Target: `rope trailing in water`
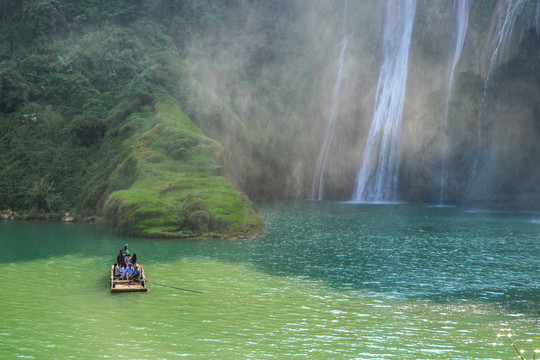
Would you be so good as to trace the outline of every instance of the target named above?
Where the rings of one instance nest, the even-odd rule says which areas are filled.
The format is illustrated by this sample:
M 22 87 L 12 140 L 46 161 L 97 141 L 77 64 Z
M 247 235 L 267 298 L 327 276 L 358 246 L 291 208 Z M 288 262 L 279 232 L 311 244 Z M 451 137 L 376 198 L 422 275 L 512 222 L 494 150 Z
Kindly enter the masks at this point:
M 515 350 L 520 358 L 523 360 L 525 360 L 525 359 L 522 355 L 521 353 L 517 348 L 511 338 L 509 334 L 506 335 L 506 336 L 509 341 L 510 342 L 512 346 Z
M 538 348 L 540 340 L 540 335 L 538 339 L 539 340 L 537 340 L 534 352 L 533 359 L 534 360 L 536 359 L 536 355 L 538 352 Z
M 178 287 L 172 286 L 167 285 L 158 283 L 151 282 L 147 280 L 146 281 L 146 282 L 154 285 L 162 286 L 176 289 L 184 291 L 199 293 L 207 293 L 207 292 L 195 290 L 192 290 Z

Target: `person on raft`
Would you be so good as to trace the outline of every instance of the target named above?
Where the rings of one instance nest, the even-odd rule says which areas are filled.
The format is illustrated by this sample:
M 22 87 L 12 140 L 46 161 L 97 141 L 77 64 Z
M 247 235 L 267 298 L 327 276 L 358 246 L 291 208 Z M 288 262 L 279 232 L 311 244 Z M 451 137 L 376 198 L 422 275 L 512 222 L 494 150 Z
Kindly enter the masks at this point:
M 125 267 L 125 255 L 124 257 L 123 252 L 121 248 L 117 257 L 117 263 L 121 268 L 123 264 Z
M 130 263 L 124 270 L 123 273 L 123 278 L 126 280 L 130 280 L 134 272 L 134 269 Z
M 140 281 L 141 274 L 137 265 L 131 276 L 131 279 L 134 281 Z
M 114 276 L 115 278 L 119 278 L 122 277 L 123 271 L 121 266 L 117 263 L 114 264 Z

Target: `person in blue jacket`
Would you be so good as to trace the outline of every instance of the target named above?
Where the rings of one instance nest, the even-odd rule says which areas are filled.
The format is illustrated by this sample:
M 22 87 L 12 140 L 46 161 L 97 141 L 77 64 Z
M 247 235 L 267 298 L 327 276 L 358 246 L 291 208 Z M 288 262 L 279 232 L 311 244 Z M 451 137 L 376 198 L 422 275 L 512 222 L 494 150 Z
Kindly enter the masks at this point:
M 131 264 L 127 264 L 129 265 L 124 269 L 123 274 L 123 278 L 127 280 L 131 281 L 132 276 L 134 272 L 134 269 L 132 265 Z

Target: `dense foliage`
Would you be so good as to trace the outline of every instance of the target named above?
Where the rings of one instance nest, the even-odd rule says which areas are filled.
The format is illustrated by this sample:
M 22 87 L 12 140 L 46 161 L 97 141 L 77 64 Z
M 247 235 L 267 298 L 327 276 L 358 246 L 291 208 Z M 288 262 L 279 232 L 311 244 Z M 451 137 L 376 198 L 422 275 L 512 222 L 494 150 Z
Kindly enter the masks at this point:
M 287 142 L 292 141 L 294 123 L 284 114 L 298 108 L 310 91 L 297 92 L 298 84 L 307 90 L 309 77 L 296 70 L 304 65 L 299 53 L 302 40 L 295 33 L 296 4 L 290 1 L 225 1 L 221 2 L 193 0 L 171 1 L 43 1 L 1 2 L 1 44 L 0 111 L 4 128 L 2 146 L 6 167 L 16 169 L 16 174 L 8 169 L 2 181 L 1 207 L 57 211 L 74 208 L 87 213 L 99 201 L 107 185 L 102 181 L 123 160 L 123 141 L 131 135 L 124 130 L 126 120 L 131 114 L 153 106 L 156 90 L 164 88 L 209 135 L 223 142 L 229 179 L 251 195 L 260 199 L 283 189 L 283 173 L 292 172 Z M 47 199 L 37 206 L 31 190 L 42 183 L 40 194 Z M 208 86 L 209 69 L 217 76 L 218 86 Z M 25 143 L 21 154 L 14 154 L 21 137 Z M 29 127 L 34 137 L 22 137 Z M 253 93 L 265 93 L 264 97 L 253 98 Z M 207 56 L 209 47 L 215 56 Z M 258 166 L 270 162 L 270 167 Z M 288 63 L 289 69 L 279 68 Z M 78 191 L 83 187 L 91 191 Z
M 151 116 L 137 115 L 157 113 L 154 109 L 163 97 L 171 96 L 178 101 L 185 102 L 188 79 L 182 57 L 188 43 L 209 25 L 215 26 L 221 19 L 217 7 L 210 2 L 192 1 L 72 1 L 41 0 L 37 1 L 0 1 L 0 56 L 0 208 L 9 208 L 29 213 L 75 211 L 83 215 L 101 214 L 107 197 L 115 190 L 128 189 L 141 174 L 118 175 L 133 158 L 133 139 L 157 120 Z M 224 226 L 210 228 L 197 224 L 186 224 L 178 220 L 174 223 L 176 232 L 184 228 L 193 236 L 211 231 L 240 234 L 261 230 L 260 220 L 244 232 Z M 198 143 L 186 144 L 169 136 L 164 154 L 178 160 L 178 148 L 188 151 Z M 221 170 L 215 170 L 220 151 L 199 156 L 199 167 L 212 163 L 205 171 L 219 177 Z M 235 223 L 253 223 L 255 214 L 243 214 L 245 206 L 229 202 L 229 212 L 238 212 Z M 136 231 L 123 227 L 124 232 L 152 235 L 140 230 Z M 181 110 L 174 110 L 168 116 L 182 118 Z M 225 181 L 220 187 L 231 188 Z M 253 208 L 249 201 L 245 201 L 247 208 Z M 114 223 L 122 222 L 112 217 Z

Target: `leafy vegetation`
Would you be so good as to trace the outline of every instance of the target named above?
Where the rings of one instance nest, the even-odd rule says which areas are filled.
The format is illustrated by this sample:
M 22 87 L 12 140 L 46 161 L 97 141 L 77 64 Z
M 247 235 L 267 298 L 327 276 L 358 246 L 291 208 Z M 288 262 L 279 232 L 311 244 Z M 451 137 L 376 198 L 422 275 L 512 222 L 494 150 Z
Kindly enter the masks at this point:
M 262 224 L 251 201 L 235 190 L 221 175 L 221 145 L 205 136 L 180 110 L 174 99 L 186 101 L 187 73 L 181 57 L 190 41 L 210 25 L 214 26 L 221 20 L 217 7 L 210 2 L 193 0 L 173 1 L 71 1 L 37 0 L 20 2 L 0 1 L 1 36 L 0 41 L 0 207 L 25 212 L 62 212 L 75 210 L 82 216 L 104 215 L 123 232 L 137 235 L 174 237 L 247 235 L 260 231 Z
M 152 237 L 179 237 L 237 235 L 251 234 L 262 230 L 262 224 L 256 213 L 255 209 L 247 197 L 237 192 L 220 174 L 221 168 L 218 162 L 222 149 L 221 145 L 215 141 L 206 137 L 180 110 L 172 98 L 164 94 L 156 104 L 155 112 L 146 112 L 135 115 L 151 126 L 145 131 L 139 131 L 129 141 L 130 155 L 117 169 L 111 178 L 111 188 L 116 190 L 110 195 L 105 206 L 105 213 L 122 232 Z

